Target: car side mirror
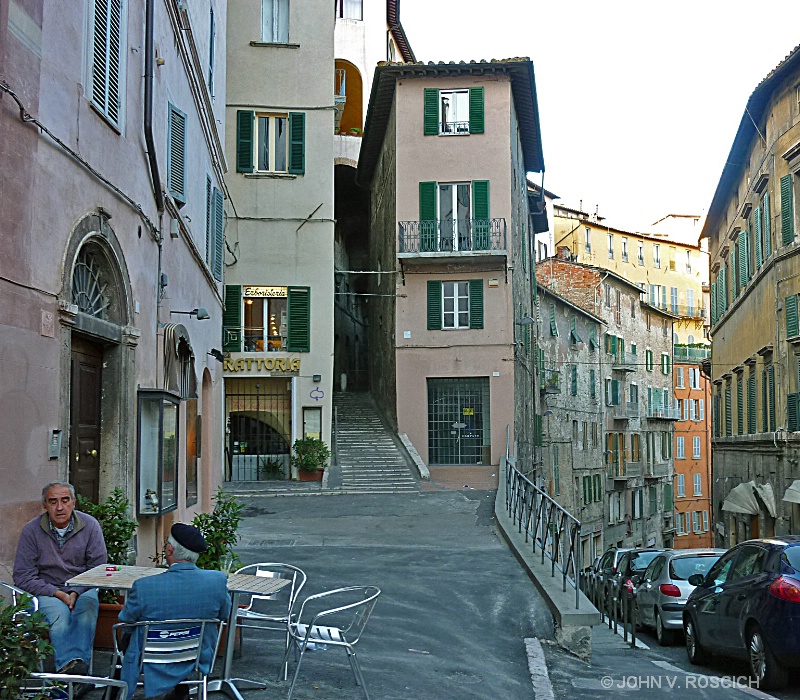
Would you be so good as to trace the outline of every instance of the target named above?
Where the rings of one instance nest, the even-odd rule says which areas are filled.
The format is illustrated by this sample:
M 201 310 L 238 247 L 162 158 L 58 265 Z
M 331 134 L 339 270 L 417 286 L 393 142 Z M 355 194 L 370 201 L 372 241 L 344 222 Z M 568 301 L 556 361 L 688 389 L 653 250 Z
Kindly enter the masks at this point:
M 701 586 L 705 578 L 703 574 L 694 574 L 688 577 L 688 584 L 695 586 Z

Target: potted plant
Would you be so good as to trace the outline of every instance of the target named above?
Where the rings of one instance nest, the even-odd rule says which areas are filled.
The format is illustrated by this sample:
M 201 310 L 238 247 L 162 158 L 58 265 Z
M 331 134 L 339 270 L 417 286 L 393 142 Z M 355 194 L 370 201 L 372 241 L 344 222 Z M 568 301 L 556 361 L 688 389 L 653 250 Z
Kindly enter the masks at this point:
M 350 135 L 359 136 L 361 136 L 362 132 L 362 128 L 354 127 L 349 130 Z
M 109 564 L 124 565 L 131 563 L 129 553 L 130 543 L 139 522 L 128 517 L 128 513 L 130 504 L 121 489 L 116 487 L 102 503 L 95 504 L 81 495 L 77 495 L 77 509 L 97 518 L 101 526 L 106 546 Z M 100 589 L 100 603 L 94 645 L 98 648 L 113 648 L 113 635 L 112 626 L 118 622 L 118 614 L 122 608 L 118 592 L 106 589 Z
M 293 446 L 293 452 L 291 456 L 291 465 L 297 467 L 301 481 L 321 481 L 324 469 L 331 454 L 329 449 L 323 441 L 315 438 L 296 439 Z
M 207 551 L 202 553 L 198 559 L 197 566 L 206 569 L 224 570 L 238 565 L 239 560 L 233 550 L 234 545 L 238 542 L 238 528 L 241 517 L 242 505 L 238 503 L 235 497 L 227 493 L 220 487 L 213 498 L 214 506 L 213 513 L 197 513 L 193 520 L 193 526 L 200 530 L 204 537 L 207 547 Z
M 42 661 L 54 651 L 49 638 L 49 626 L 44 614 L 38 611 L 29 613 L 32 596 L 26 594 L 18 597 L 16 604 L 8 605 L 0 605 L 0 636 L 3 652 L 0 656 L 0 700 L 15 700 L 22 696 L 22 689 L 31 673 L 39 671 Z M 38 700 L 51 697 L 52 688 L 47 691 L 27 693 L 23 697 Z

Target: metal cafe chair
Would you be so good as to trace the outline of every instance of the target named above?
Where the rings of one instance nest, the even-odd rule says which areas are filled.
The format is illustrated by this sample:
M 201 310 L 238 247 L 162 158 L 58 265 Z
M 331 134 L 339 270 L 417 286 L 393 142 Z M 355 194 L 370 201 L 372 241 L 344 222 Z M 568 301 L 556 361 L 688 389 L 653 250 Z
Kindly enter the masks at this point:
M 38 610 L 38 599 L 22 590 L 11 584 L 0 580 L 0 597 L 5 598 L 12 605 L 16 605 L 20 597 L 24 595 L 30 595 L 32 599 L 30 603 L 27 611 L 15 614 L 15 618 L 21 615 L 27 615 Z
M 106 694 L 116 688 L 115 700 L 126 700 L 128 689 L 127 684 L 118 680 L 88 675 L 77 675 L 50 673 L 33 673 L 26 682 L 20 697 L 25 698 L 41 697 L 43 695 L 53 699 L 74 700 L 80 697 L 89 690 L 100 688 L 106 688 Z
M 300 651 L 287 700 L 291 699 L 305 652 L 310 648 L 317 649 L 325 649 L 329 647 L 340 647 L 345 649 L 357 685 L 362 688 L 365 698 L 370 700 L 354 647 L 361 637 L 381 590 L 375 586 L 341 587 L 340 588 L 309 596 L 302 602 L 296 621 L 289 622 L 290 646 L 284 655 L 284 663 L 287 663 L 291 648 Z
M 272 594 L 264 595 L 252 594 L 249 604 L 239 607 L 237 614 L 237 627 L 244 629 L 252 629 L 279 632 L 285 637 L 285 649 L 289 648 L 290 639 L 288 629 L 294 607 L 307 578 L 306 574 L 297 567 L 285 563 L 264 562 L 244 566 L 234 573 L 285 579 L 292 582 Z M 288 662 L 284 661 L 283 668 L 283 680 L 288 677 Z
M 203 618 L 156 621 L 142 621 L 134 623 L 119 623 L 114 625 L 114 646 L 110 677 L 119 677 L 127 646 L 122 640 L 130 633 L 131 637 L 138 634 L 142 642 L 139 646 L 141 650 L 138 669 L 140 679 L 148 666 L 162 666 L 168 664 L 190 664 L 188 673 L 180 685 L 197 685 L 199 689 L 199 697 L 203 700 L 207 699 L 208 674 L 201 671 L 200 662 L 203 649 L 203 641 L 207 634 L 214 634 L 213 654 L 211 658 L 211 669 L 216 658 L 219 641 L 220 620 Z M 108 691 L 105 697 L 109 698 Z

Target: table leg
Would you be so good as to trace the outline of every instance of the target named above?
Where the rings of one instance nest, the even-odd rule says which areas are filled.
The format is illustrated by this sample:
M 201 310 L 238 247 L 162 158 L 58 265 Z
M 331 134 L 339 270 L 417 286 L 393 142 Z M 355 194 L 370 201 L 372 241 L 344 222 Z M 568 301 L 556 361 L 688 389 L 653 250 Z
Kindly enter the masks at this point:
M 232 662 L 235 645 L 236 627 L 240 593 L 234 592 L 232 596 L 232 604 L 227 626 L 226 643 L 222 679 L 208 681 L 208 690 L 212 692 L 221 692 L 234 700 L 244 700 L 238 689 L 267 688 L 266 683 L 244 679 L 232 678 Z

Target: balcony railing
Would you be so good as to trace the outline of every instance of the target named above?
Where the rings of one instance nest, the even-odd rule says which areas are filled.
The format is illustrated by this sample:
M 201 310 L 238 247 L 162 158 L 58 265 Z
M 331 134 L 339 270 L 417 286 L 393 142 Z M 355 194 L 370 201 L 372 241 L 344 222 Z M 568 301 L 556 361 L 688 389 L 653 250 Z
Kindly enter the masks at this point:
M 541 385 L 541 391 L 546 394 L 558 394 L 561 392 L 560 383 L 560 374 L 558 371 L 550 370 L 546 370 Z
M 710 346 L 706 347 L 690 347 L 683 345 L 675 345 L 673 348 L 673 358 L 674 362 L 689 361 L 701 361 L 711 356 L 711 350 Z
M 626 402 L 626 403 L 610 407 L 614 419 L 622 419 L 620 420 L 639 417 L 639 411 L 640 411 L 638 402 Z
M 653 419 L 674 420 L 680 420 L 680 412 L 678 408 L 660 405 L 647 406 L 647 418 Z
M 613 358 L 613 369 L 624 371 L 636 371 L 638 366 L 638 358 L 637 354 L 623 351 L 621 352 L 618 351 Z
M 695 318 L 706 318 L 706 313 L 705 308 L 697 305 L 673 304 L 669 303 L 666 309 L 671 313 L 672 313 L 682 317 Z
M 645 477 L 658 478 L 669 476 L 670 472 L 670 465 L 668 461 L 662 461 L 658 462 L 652 463 L 646 465 L 644 475 Z
M 399 221 L 398 253 L 453 253 L 483 251 L 506 251 L 506 222 L 504 218 L 492 219 L 455 219 L 420 221 Z
M 445 121 L 439 123 L 439 133 L 442 135 L 451 135 L 470 134 L 470 121 Z

